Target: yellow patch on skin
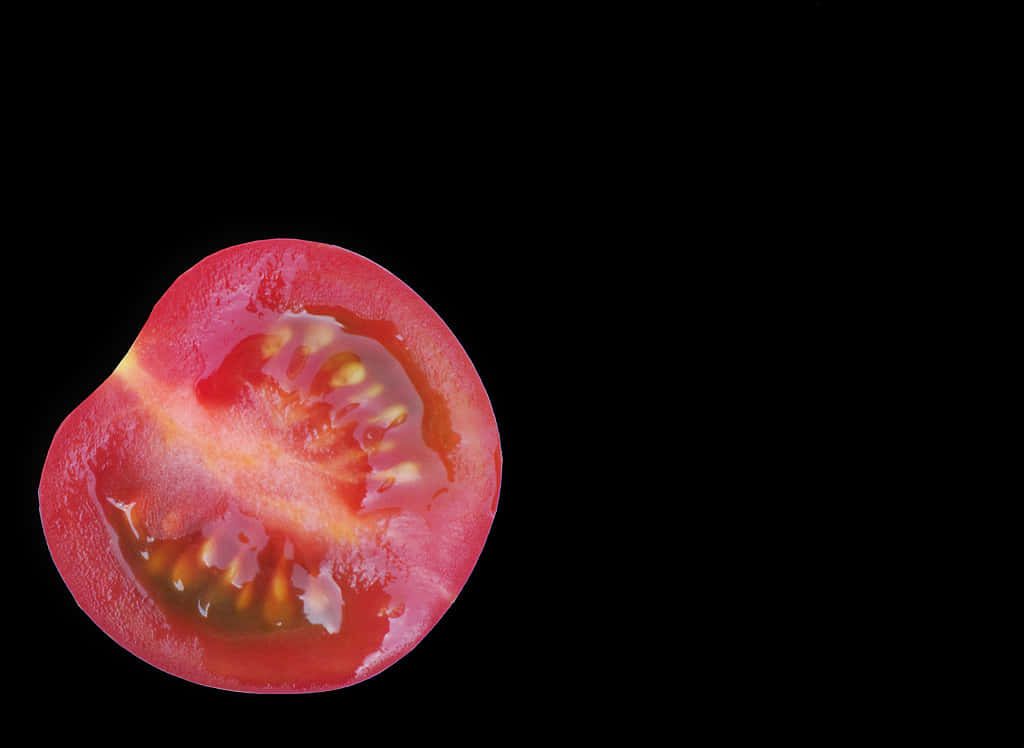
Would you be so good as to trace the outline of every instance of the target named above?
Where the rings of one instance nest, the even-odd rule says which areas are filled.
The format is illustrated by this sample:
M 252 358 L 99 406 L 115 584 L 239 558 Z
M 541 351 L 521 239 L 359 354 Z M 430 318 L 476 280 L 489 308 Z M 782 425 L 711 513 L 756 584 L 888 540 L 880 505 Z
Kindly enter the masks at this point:
M 130 348 L 113 372 L 115 376 L 124 377 L 130 377 L 137 367 L 137 357 L 134 351 L 134 348 Z

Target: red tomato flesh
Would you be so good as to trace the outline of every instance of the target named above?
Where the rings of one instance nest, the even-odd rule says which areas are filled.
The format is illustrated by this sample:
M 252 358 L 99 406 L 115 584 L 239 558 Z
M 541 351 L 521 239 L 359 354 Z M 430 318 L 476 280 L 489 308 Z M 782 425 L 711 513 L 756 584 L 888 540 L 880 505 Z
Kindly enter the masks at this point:
M 164 671 L 203 685 L 248 692 L 324 691 L 351 685 L 382 671 L 417 644 L 450 606 L 478 559 L 496 511 L 502 463 L 497 429 L 485 389 L 464 350 L 440 318 L 407 286 L 371 261 L 338 247 L 294 240 L 271 240 L 240 245 L 213 254 L 180 277 L 161 299 L 131 349 L 108 380 L 64 421 L 51 444 L 40 483 L 40 513 L 50 552 L 68 588 L 87 615 L 124 648 Z

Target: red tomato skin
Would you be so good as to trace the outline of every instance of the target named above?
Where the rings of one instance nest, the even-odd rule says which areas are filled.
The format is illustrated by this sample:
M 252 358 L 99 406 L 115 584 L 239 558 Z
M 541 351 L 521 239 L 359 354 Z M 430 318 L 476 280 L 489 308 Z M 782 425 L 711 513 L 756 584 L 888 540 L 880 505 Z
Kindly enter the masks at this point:
M 345 599 L 351 632 L 333 637 L 316 627 L 264 636 L 232 636 L 204 626 L 203 622 L 161 605 L 131 564 L 105 512 L 103 489 L 125 473 L 147 482 L 146 469 L 175 474 L 160 484 L 174 505 L 202 511 L 201 501 L 219 491 L 215 478 L 174 462 L 161 452 L 159 397 L 149 398 L 117 371 L 62 422 L 49 449 L 39 487 L 40 515 L 51 557 L 78 605 L 108 635 L 139 658 L 168 673 L 199 684 L 234 691 L 271 693 L 324 691 L 350 686 L 383 671 L 414 647 L 440 619 L 464 585 L 481 552 L 497 508 L 502 460 L 497 427 L 487 394 L 467 354 L 439 316 L 403 282 L 373 262 L 340 247 L 286 238 L 237 245 L 209 256 L 181 276 L 160 299 L 132 347 L 132 363 L 161 392 L 191 392 L 225 354 L 223 340 L 231 314 L 238 313 L 254 325 L 283 314 L 314 313 L 344 319 L 346 328 L 371 330 L 395 356 L 424 400 L 423 439 L 446 466 L 445 499 L 433 502 L 429 512 L 399 510 L 391 521 L 397 529 L 394 548 L 408 574 Z M 373 607 L 389 605 L 398 612 L 373 615 Z M 184 469 L 190 478 L 181 489 L 174 478 Z

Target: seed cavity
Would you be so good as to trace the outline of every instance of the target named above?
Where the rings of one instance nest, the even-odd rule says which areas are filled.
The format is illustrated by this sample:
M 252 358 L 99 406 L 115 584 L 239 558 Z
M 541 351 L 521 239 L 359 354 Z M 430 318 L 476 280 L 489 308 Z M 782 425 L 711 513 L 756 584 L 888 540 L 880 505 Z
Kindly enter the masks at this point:
M 288 537 L 270 536 L 252 519 L 237 515 L 228 515 L 204 527 L 203 535 L 174 540 L 137 540 L 142 549 L 136 557 L 141 568 L 156 581 L 161 581 L 173 601 L 202 618 L 227 629 L 250 630 L 284 629 L 300 625 L 321 625 L 330 633 L 339 633 L 342 623 L 343 594 L 329 564 L 324 561 L 314 575 L 297 558 L 296 546 Z M 127 516 L 119 509 L 113 516 L 121 518 L 122 538 L 129 538 Z

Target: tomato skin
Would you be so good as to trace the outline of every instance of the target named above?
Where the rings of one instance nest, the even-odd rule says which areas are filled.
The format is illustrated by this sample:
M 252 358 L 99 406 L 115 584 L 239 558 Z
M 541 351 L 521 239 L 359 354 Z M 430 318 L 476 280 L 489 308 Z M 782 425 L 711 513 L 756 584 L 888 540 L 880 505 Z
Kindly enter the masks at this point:
M 39 485 L 40 515 L 52 559 L 77 603 L 101 629 L 136 656 L 169 673 L 203 685 L 246 692 L 310 692 L 346 687 L 379 673 L 415 646 L 442 616 L 465 583 L 484 545 L 497 505 L 502 464 L 498 433 L 487 395 L 465 351 L 435 312 L 400 280 L 367 259 L 338 247 L 288 238 L 242 244 L 211 255 L 181 276 L 161 298 L 119 369 L 63 421 L 52 441 Z M 411 487 L 384 482 L 351 507 L 326 503 L 321 516 L 355 524 L 355 539 L 318 538 L 316 528 L 288 524 L 296 504 L 255 498 L 254 486 L 272 491 L 283 468 L 306 469 L 300 460 L 280 458 L 281 471 L 260 464 L 264 448 L 293 449 L 286 437 L 308 443 L 323 433 L 327 405 L 320 400 L 301 412 L 320 430 L 280 426 L 297 406 L 279 385 L 312 358 L 298 348 L 278 367 L 244 352 L 247 333 L 273 342 L 274 326 L 308 319 L 333 320 L 341 334 L 367 341 L 363 357 L 390 361 L 391 391 L 405 391 L 422 408 L 417 420 L 399 429 L 417 451 Z M 351 585 L 342 590 L 343 625 L 297 625 L 279 632 L 217 630 L 192 612 L 164 604 L 154 590 L 164 571 L 142 574 L 156 546 L 141 545 L 150 534 L 184 558 L 192 535 L 204 532 L 225 507 L 240 508 L 297 548 L 289 557 L 290 583 L 337 563 Z M 380 441 L 384 427 L 366 422 L 357 433 L 366 449 Z M 318 480 L 322 471 L 281 477 L 281 484 Z M 279 399 L 266 416 L 254 390 Z M 241 611 L 245 599 L 238 589 L 226 587 Z M 226 360 L 235 368 L 219 380 L 214 375 Z M 415 479 L 430 485 L 429 495 L 418 496 Z M 363 458 L 358 476 L 372 475 L 373 466 Z M 236 446 L 246 469 L 231 464 Z M 110 507 L 129 507 L 126 522 Z M 311 623 L 308 598 L 299 607 Z M 378 568 L 380 580 L 364 582 Z

